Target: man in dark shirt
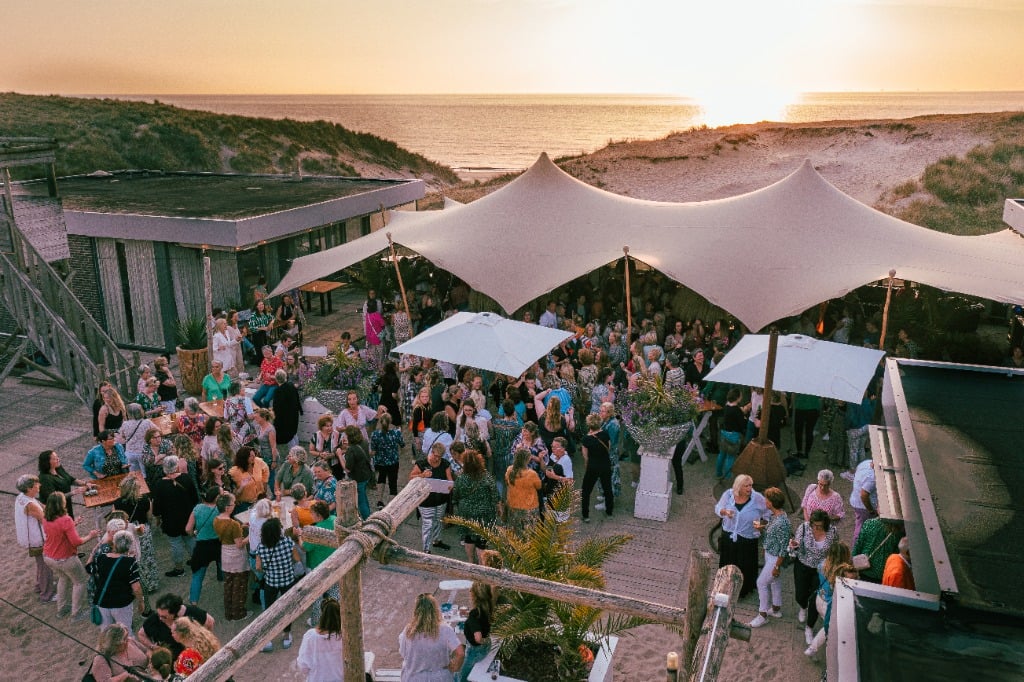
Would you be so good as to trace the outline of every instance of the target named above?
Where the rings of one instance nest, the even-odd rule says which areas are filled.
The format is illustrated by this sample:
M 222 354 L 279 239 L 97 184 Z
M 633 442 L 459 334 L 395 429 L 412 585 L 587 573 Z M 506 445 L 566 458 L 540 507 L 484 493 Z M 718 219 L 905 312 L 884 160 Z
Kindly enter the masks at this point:
M 175 660 L 184 648 L 172 637 L 171 626 L 178 617 L 186 616 L 198 624 L 211 631 L 215 623 L 214 618 L 201 608 L 189 605 L 185 605 L 178 595 L 171 593 L 166 593 L 157 600 L 155 612 L 145 619 L 141 628 L 137 633 L 138 641 L 150 650 L 156 647 L 166 647 L 171 651 Z
M 279 369 L 275 374 L 278 387 L 273 396 L 272 403 L 274 414 L 274 425 L 278 446 L 290 447 L 298 444 L 297 437 L 299 422 L 299 417 L 303 412 L 300 397 L 296 388 L 288 379 L 286 371 Z

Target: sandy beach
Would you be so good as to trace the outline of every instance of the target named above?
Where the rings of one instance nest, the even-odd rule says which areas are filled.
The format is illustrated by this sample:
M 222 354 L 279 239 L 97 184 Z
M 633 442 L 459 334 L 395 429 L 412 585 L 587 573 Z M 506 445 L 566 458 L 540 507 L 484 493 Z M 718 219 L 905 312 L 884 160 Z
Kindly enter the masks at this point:
M 1007 115 L 925 117 L 896 123 L 890 121 L 746 125 L 682 133 L 657 141 L 614 144 L 591 155 L 570 159 L 564 167 L 579 178 L 608 190 L 638 198 L 680 201 L 716 199 L 758 189 L 787 175 L 808 157 L 829 181 L 864 203 L 875 204 L 890 187 L 918 178 L 927 164 L 949 155 L 960 155 L 980 144 L 1000 139 L 1007 131 L 1000 123 Z M 692 548 L 708 549 L 708 531 L 715 524 L 713 461 L 686 467 L 686 494 L 674 497 L 669 522 L 641 521 L 632 517 L 635 465 L 625 467 L 623 493 L 614 518 L 577 527 L 581 534 L 630 533 L 634 540 L 606 566 L 608 591 L 676 606 L 685 606 L 688 555 Z M 90 623 L 56 619 L 56 605 L 39 603 L 32 591 L 34 564 L 16 544 L 10 520 L 0 528 L 5 575 L 0 606 L 6 647 L 4 679 L 80 679 L 91 657 L 72 637 L 94 646 L 99 633 Z M 44 448 L 57 448 L 70 472 L 82 476 L 81 462 L 92 441 L 89 412 L 71 393 L 21 384 L 12 377 L 0 389 L 0 490 L 14 492 L 17 476 L 35 471 L 36 455 Z M 796 623 L 791 572 L 784 575 L 784 618 L 755 631 L 751 643 L 730 642 L 721 678 L 736 682 L 748 680 L 817 681 L 823 664 L 805 659 L 802 627 Z M 427 591 L 441 596 L 437 576 L 370 563 L 363 577 L 365 647 L 375 653 L 378 668 L 400 667 L 397 639 L 416 594 Z M 645 626 L 620 642 L 614 665 L 616 680 L 642 682 L 664 679 L 665 652 L 681 649 L 679 635 L 661 626 Z M 295 625 L 296 647 L 254 656 L 234 678 L 239 681 L 301 679 L 293 664 L 305 626 L 304 619 Z M 209 574 L 200 604 L 219 620 L 214 632 L 225 643 L 247 622 L 225 623 L 219 586 Z M 333 316 L 319 320 L 328 336 L 352 321 L 358 296 L 350 291 Z M 797 496 L 825 464 L 819 442 L 804 476 L 788 481 Z M 418 546 L 419 524 L 413 517 L 400 526 L 395 539 L 404 546 Z M 447 195 L 464 202 L 495 188 L 489 186 L 452 189 Z M 188 578 L 162 578 L 161 590 L 187 594 Z M 756 596 L 741 601 L 737 618 L 748 622 L 756 613 Z M 162 573 L 169 566 L 167 538 L 155 539 Z M 456 530 L 447 529 L 443 537 L 454 547 L 447 556 L 462 557 Z M 836 489 L 847 499 L 851 484 L 836 477 Z M 85 531 L 96 523 L 94 512 L 83 510 Z M 785 428 L 780 451 L 790 448 L 793 434 Z M 404 454 L 400 481 L 411 468 L 410 456 Z M 849 540 L 853 523 L 847 521 L 840 534 Z M 14 497 L 0 494 L 10 515 Z

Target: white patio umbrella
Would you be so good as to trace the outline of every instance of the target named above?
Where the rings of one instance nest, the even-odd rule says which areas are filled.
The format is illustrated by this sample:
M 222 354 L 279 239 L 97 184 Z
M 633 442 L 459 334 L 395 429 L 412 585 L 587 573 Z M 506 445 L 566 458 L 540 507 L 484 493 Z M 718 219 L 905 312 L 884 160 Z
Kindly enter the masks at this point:
M 803 335 L 795 334 L 779 337 L 772 387 L 775 391 L 799 393 L 859 403 L 884 353 L 878 350 L 819 340 Z M 706 377 L 707 381 L 765 387 L 766 365 L 769 353 L 769 335 L 746 335 L 739 342 Z
M 497 372 L 518 377 L 565 338 L 571 337 L 572 333 L 508 319 L 494 313 L 482 313 L 460 312 L 432 327 L 392 350 L 397 353 L 406 353 Z

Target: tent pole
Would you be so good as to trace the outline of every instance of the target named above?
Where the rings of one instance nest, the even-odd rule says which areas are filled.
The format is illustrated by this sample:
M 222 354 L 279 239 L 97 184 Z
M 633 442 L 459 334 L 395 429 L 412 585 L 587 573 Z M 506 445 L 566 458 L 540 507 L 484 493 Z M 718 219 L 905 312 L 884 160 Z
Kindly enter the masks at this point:
M 879 344 L 879 350 L 884 350 L 887 331 L 888 321 L 892 291 L 894 285 L 894 281 L 896 273 L 896 269 L 891 269 L 889 273 L 886 296 L 883 313 Z
M 626 302 L 627 321 L 626 336 L 626 347 L 628 351 L 631 347 L 631 335 L 632 327 L 631 304 L 630 279 L 629 274 L 629 246 L 623 246 L 624 258 L 624 268 L 625 280 Z
M 390 255 L 395 269 L 399 285 L 404 308 L 407 315 L 410 315 L 406 291 L 404 285 L 397 258 L 391 233 L 387 231 L 386 235 L 388 239 Z
M 758 444 L 764 445 L 768 443 L 768 433 L 771 416 L 771 405 L 773 390 L 773 383 L 776 360 L 779 331 L 777 327 L 773 326 L 770 331 L 768 354 L 766 364 L 764 387 L 764 395 L 761 410 L 761 424 L 757 439 Z

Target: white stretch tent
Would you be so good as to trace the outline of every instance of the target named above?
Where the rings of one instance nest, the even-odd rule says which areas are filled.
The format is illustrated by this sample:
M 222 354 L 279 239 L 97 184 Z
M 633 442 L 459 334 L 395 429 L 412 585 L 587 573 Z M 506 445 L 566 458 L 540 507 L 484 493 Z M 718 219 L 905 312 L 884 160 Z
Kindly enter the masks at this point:
M 621 257 L 628 244 L 631 256 L 654 267 L 735 316 L 753 330 L 884 277 L 894 268 L 900 278 L 998 301 L 1024 304 L 1024 238 L 1009 229 L 985 236 L 952 236 L 904 222 L 864 205 L 827 183 L 807 161 L 789 176 L 761 190 L 727 199 L 687 203 L 654 202 L 629 198 L 597 189 L 567 175 L 544 155 L 520 177 L 494 193 L 471 203 L 428 212 L 391 212 L 388 228 L 395 242 L 409 248 L 491 297 L 509 313 L 564 283 Z M 388 245 L 383 230 L 344 245 L 296 260 L 275 294 L 345 268 Z

